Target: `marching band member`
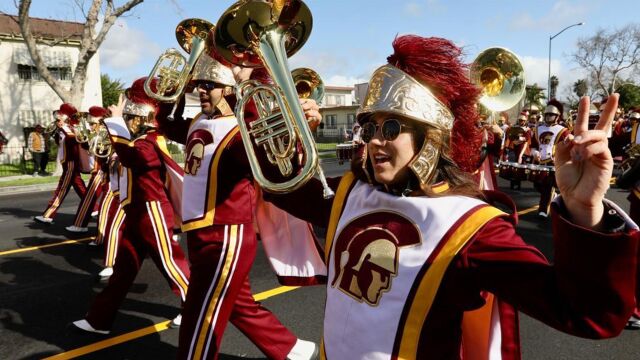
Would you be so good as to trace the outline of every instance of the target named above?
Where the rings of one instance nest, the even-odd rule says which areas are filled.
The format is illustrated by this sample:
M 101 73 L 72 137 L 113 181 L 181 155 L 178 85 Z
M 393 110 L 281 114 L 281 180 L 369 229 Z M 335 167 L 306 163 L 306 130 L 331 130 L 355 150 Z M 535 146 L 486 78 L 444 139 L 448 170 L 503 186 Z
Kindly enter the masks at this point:
M 185 173 L 182 207 L 182 231 L 186 232 L 191 270 L 190 286 L 183 312 L 183 323 L 180 330 L 178 359 L 214 359 L 218 356 L 222 337 L 228 321 L 242 331 L 269 359 L 312 359 L 317 348 L 313 342 L 297 339 L 270 311 L 254 300 L 250 288 L 249 273 L 256 254 L 257 242 L 253 222 L 256 196 L 248 160 L 238 128 L 237 121 L 224 97 L 236 82 L 233 71 L 204 53 L 198 61 L 193 72 L 193 79 L 200 97 L 202 112 L 193 119 L 183 120 L 179 108 L 174 121 L 162 123 L 173 140 L 186 145 Z M 248 76 L 249 69 L 237 69 L 239 77 Z
M 106 174 L 108 164 L 105 158 L 94 156 L 94 165 L 91 171 L 91 176 L 89 180 L 86 193 L 79 204 L 76 213 L 73 224 L 66 227 L 66 231 L 77 233 L 83 233 L 88 231 L 87 225 L 90 219 L 91 214 L 104 189 L 104 186 L 107 181 Z M 90 131 L 95 133 L 100 122 L 107 114 L 107 110 L 98 106 L 92 106 L 89 110 L 89 117 L 88 122 L 90 126 Z
M 180 205 L 173 186 L 180 186 L 174 176 L 181 177 L 181 169 L 171 158 L 167 150 L 165 136 L 158 132 L 155 117 L 158 112 L 158 103 L 146 95 L 144 91 L 145 77 L 135 81 L 129 90 L 126 101 L 121 97 L 118 104 L 110 106 L 111 117 L 104 120 L 111 136 L 112 145 L 127 173 L 127 188 L 120 186 L 120 199 L 126 214 L 126 219 L 113 272 L 106 287 L 94 299 L 85 318 L 72 323 L 76 328 L 88 332 L 108 334 L 115 318 L 118 308 L 124 299 L 138 272 L 145 257 L 149 255 L 168 282 L 172 290 L 184 303 L 186 296 L 190 272 L 186 258 L 178 243 L 172 240 L 174 220 L 179 216 Z M 172 322 L 172 326 L 179 326 L 181 317 L 179 314 Z
M 104 268 L 98 275 L 101 280 L 107 280 L 113 273 L 113 268 L 117 254 L 118 246 L 122 233 L 122 226 L 126 217 L 125 212 L 120 201 L 120 183 L 126 187 L 127 173 L 126 169 L 122 167 L 118 159 L 118 155 L 114 152 L 108 159 L 108 183 L 109 187 L 103 200 L 99 211 L 98 224 L 98 232 L 94 242 L 96 246 L 104 243 L 105 253 Z
M 554 156 L 556 151 L 557 145 L 572 133 L 566 128 L 558 124 L 558 120 L 562 118 L 563 105 L 556 100 L 551 99 L 544 111 L 544 123 L 539 124 L 536 128 L 531 143 L 531 148 L 536 150 L 532 152 L 535 164 L 554 166 Z M 546 181 L 533 184 L 540 193 L 540 198 L 538 208 L 538 216 L 545 218 L 548 216 L 549 208 L 555 193 L 556 186 L 552 176 Z
M 558 144 L 555 154 L 557 182 L 563 196 L 555 199 L 552 214 L 555 244 L 555 262 L 551 266 L 538 250 L 526 244 L 515 232 L 516 215 L 509 216 L 486 202 L 492 193 L 482 194 L 464 172 L 477 159 L 476 113 L 472 110 L 479 91 L 468 81 L 460 50 L 448 40 L 407 35 L 395 39 L 393 56 L 372 75 L 368 92 L 357 115 L 367 147 L 360 162 L 340 179 L 328 179 L 336 192 L 334 199 L 323 199 L 321 183 L 315 178 L 288 195 L 268 195 L 277 205 L 300 218 L 328 228 L 324 250 L 329 270 L 325 311 L 322 359 L 459 359 L 468 354 L 481 358 L 519 359 L 518 343 L 499 343 L 491 332 L 498 325 L 491 316 L 467 317 L 468 312 L 491 302 L 494 295 L 525 313 L 563 332 L 590 338 L 614 337 L 621 331 L 633 307 L 636 273 L 638 241 L 638 227 L 614 204 L 604 199 L 613 165 L 602 130 L 610 124 L 618 97 L 608 105 L 596 130 L 587 130 L 588 97 L 581 100 L 576 135 Z M 308 111 L 319 109 L 309 100 L 302 107 Z
M 480 149 L 480 155 L 479 166 L 473 173 L 473 178 L 478 184 L 480 189 L 485 190 L 494 190 L 498 189 L 497 179 L 496 178 L 494 168 L 494 159 L 499 159 L 502 147 L 502 140 L 504 133 L 500 126 L 496 124 L 487 124 L 480 121 L 478 127 L 480 130 L 482 141 Z
M 62 137 L 59 147 L 62 151 L 62 157 L 61 162 L 63 171 L 56 189 L 51 200 L 42 215 L 35 216 L 34 220 L 41 223 L 49 224 L 53 222 L 53 218 L 68 192 L 71 187 L 73 187 L 78 196 L 83 199 L 86 193 L 86 187 L 81 177 L 80 160 L 80 146 L 76 139 L 75 135 L 70 126 L 70 123 L 77 112 L 76 108 L 72 105 L 64 102 L 57 111 L 53 111 L 56 124 L 56 136 Z
M 517 118 L 518 123 L 509 127 L 506 131 L 506 137 L 503 154 L 503 160 L 514 162 L 521 164 L 523 163 L 525 155 L 529 155 L 531 140 L 531 131 L 527 124 L 527 115 L 523 111 Z M 520 190 L 521 180 L 511 180 L 510 184 L 510 188 Z

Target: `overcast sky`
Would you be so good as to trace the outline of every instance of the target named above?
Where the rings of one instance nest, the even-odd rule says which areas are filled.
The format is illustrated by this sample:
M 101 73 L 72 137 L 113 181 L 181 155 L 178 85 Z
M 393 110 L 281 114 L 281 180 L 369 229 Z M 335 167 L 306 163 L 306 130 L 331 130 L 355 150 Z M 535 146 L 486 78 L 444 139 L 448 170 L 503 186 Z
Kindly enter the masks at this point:
M 384 63 L 391 50 L 391 43 L 396 34 L 414 34 L 447 38 L 464 47 L 469 63 L 482 50 L 488 47 L 499 46 L 513 50 L 521 59 L 526 70 L 527 84 L 537 83 L 546 88 L 548 67 L 549 37 L 567 26 L 581 22 L 587 24 L 569 29 L 554 39 L 552 45 L 551 72 L 559 77 L 561 95 L 576 80 L 582 77 L 575 64 L 571 63 L 569 56 L 579 38 L 592 36 L 598 28 L 616 28 L 637 21 L 640 11 L 640 3 L 636 0 L 531 1 L 507 0 L 464 1 L 420 0 L 409 1 L 403 0 L 306 0 L 313 14 L 313 30 L 307 44 L 290 59 L 291 68 L 302 66 L 310 67 L 318 71 L 328 85 L 348 86 L 367 80 L 373 70 Z M 166 48 L 178 46 L 174 34 L 175 27 L 180 20 L 191 17 L 200 17 L 215 23 L 224 10 L 234 2 L 226 0 L 146 0 L 114 25 L 101 49 L 101 68 L 103 72 L 128 84 L 136 78 L 147 75 L 157 58 Z M 73 0 L 33 0 L 31 15 L 36 17 L 82 21 L 82 17 Z M 17 13 L 12 1 L 4 0 L 0 6 L 0 10 L 13 14 Z M 125 1 L 115 0 L 119 6 Z

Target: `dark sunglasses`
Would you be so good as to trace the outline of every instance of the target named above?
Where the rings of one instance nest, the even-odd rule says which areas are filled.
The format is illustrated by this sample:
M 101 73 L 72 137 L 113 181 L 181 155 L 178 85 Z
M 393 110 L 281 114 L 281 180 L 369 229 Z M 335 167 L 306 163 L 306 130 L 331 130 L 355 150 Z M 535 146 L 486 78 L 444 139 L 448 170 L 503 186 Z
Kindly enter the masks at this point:
M 196 85 L 196 88 L 207 92 L 217 88 L 225 88 L 226 86 L 224 85 L 211 82 L 201 82 Z
M 380 127 L 381 133 L 383 139 L 387 141 L 391 141 L 395 140 L 404 129 L 412 129 L 412 127 L 406 125 L 401 123 L 398 119 L 391 118 L 383 121 L 382 125 L 378 125 L 373 122 L 367 122 L 362 125 L 361 138 L 365 143 L 369 143 L 373 138 L 377 132 Z

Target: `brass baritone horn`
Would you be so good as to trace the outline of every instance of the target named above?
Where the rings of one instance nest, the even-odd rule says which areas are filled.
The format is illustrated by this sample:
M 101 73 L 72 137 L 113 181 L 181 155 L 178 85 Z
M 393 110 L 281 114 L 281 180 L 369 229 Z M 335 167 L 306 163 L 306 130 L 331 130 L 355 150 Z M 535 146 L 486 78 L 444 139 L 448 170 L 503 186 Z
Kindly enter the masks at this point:
M 110 138 L 108 130 L 105 125 L 99 125 L 99 126 L 95 134 L 89 141 L 89 152 L 95 156 L 101 158 L 105 158 L 110 156 L 112 152 L 112 147 Z
M 323 186 L 325 199 L 335 195 L 329 187 L 320 166 L 314 140 L 299 101 L 299 97 L 286 59 L 299 50 L 306 41 L 312 28 L 312 16 L 306 4 L 299 0 L 280 1 L 252 0 L 242 0 L 231 6 L 220 18 L 214 37 L 216 52 L 232 63 L 243 67 L 265 67 L 276 85 L 260 84 L 250 82 L 241 84 L 236 87 L 238 102 L 236 106 L 236 116 L 254 177 L 260 186 L 266 190 L 275 193 L 286 193 L 296 190 L 317 174 Z M 253 148 L 253 142 L 264 147 L 271 162 L 276 164 L 283 176 L 289 176 L 292 171 L 292 163 L 299 139 L 306 160 L 299 174 L 291 179 L 281 183 L 272 182 L 265 177 Z M 275 103 L 282 112 L 274 114 L 268 112 L 274 107 L 257 104 L 260 117 L 247 126 L 244 120 L 244 108 L 247 102 L 256 97 L 262 98 L 265 103 Z
M 252 98 L 257 108 L 260 119 L 250 122 L 250 129 L 247 130 L 257 146 L 262 146 L 270 163 L 278 166 L 280 173 L 285 176 L 290 176 L 293 170 L 290 156 L 286 156 L 290 142 L 288 136 L 291 130 L 280 111 L 282 105 L 272 92 L 256 90 L 254 89 L 263 85 L 252 79 L 238 85 L 238 98 Z M 307 68 L 300 68 L 292 71 L 292 76 L 298 97 L 304 99 L 312 99 L 319 103 L 324 95 L 324 84 L 316 72 Z
M 88 124 L 88 120 L 89 114 L 85 112 L 77 113 L 76 116 L 79 124 L 72 126 L 72 130 L 75 136 L 78 143 L 87 143 L 89 140 L 91 132 L 90 128 Z
M 475 59 L 471 65 L 470 80 L 482 89 L 482 93 L 479 102 L 489 110 L 493 112 L 505 111 L 511 108 L 521 100 L 525 92 L 525 82 L 524 69 L 521 62 L 514 53 L 506 49 L 498 47 L 484 49 Z
M 144 84 L 144 89 L 147 95 L 159 101 L 168 103 L 175 102 L 181 97 L 184 90 L 190 79 L 193 67 L 200 56 L 206 50 L 206 43 L 209 32 L 215 26 L 206 20 L 194 18 L 184 20 L 179 23 L 175 30 L 177 41 L 186 52 L 190 54 L 188 61 L 177 49 L 171 48 L 165 51 L 158 59 Z M 156 93 L 151 88 L 151 81 L 156 76 L 159 80 Z

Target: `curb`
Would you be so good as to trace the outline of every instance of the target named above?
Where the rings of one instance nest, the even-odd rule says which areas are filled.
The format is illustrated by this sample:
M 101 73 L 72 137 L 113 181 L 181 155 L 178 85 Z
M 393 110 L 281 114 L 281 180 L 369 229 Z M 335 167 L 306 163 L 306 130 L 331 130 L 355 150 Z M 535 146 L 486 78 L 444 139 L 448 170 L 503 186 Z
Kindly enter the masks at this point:
M 54 183 L 31 185 L 16 186 L 0 187 L 0 197 L 10 195 L 37 192 L 52 191 L 56 188 L 58 183 L 54 181 Z

